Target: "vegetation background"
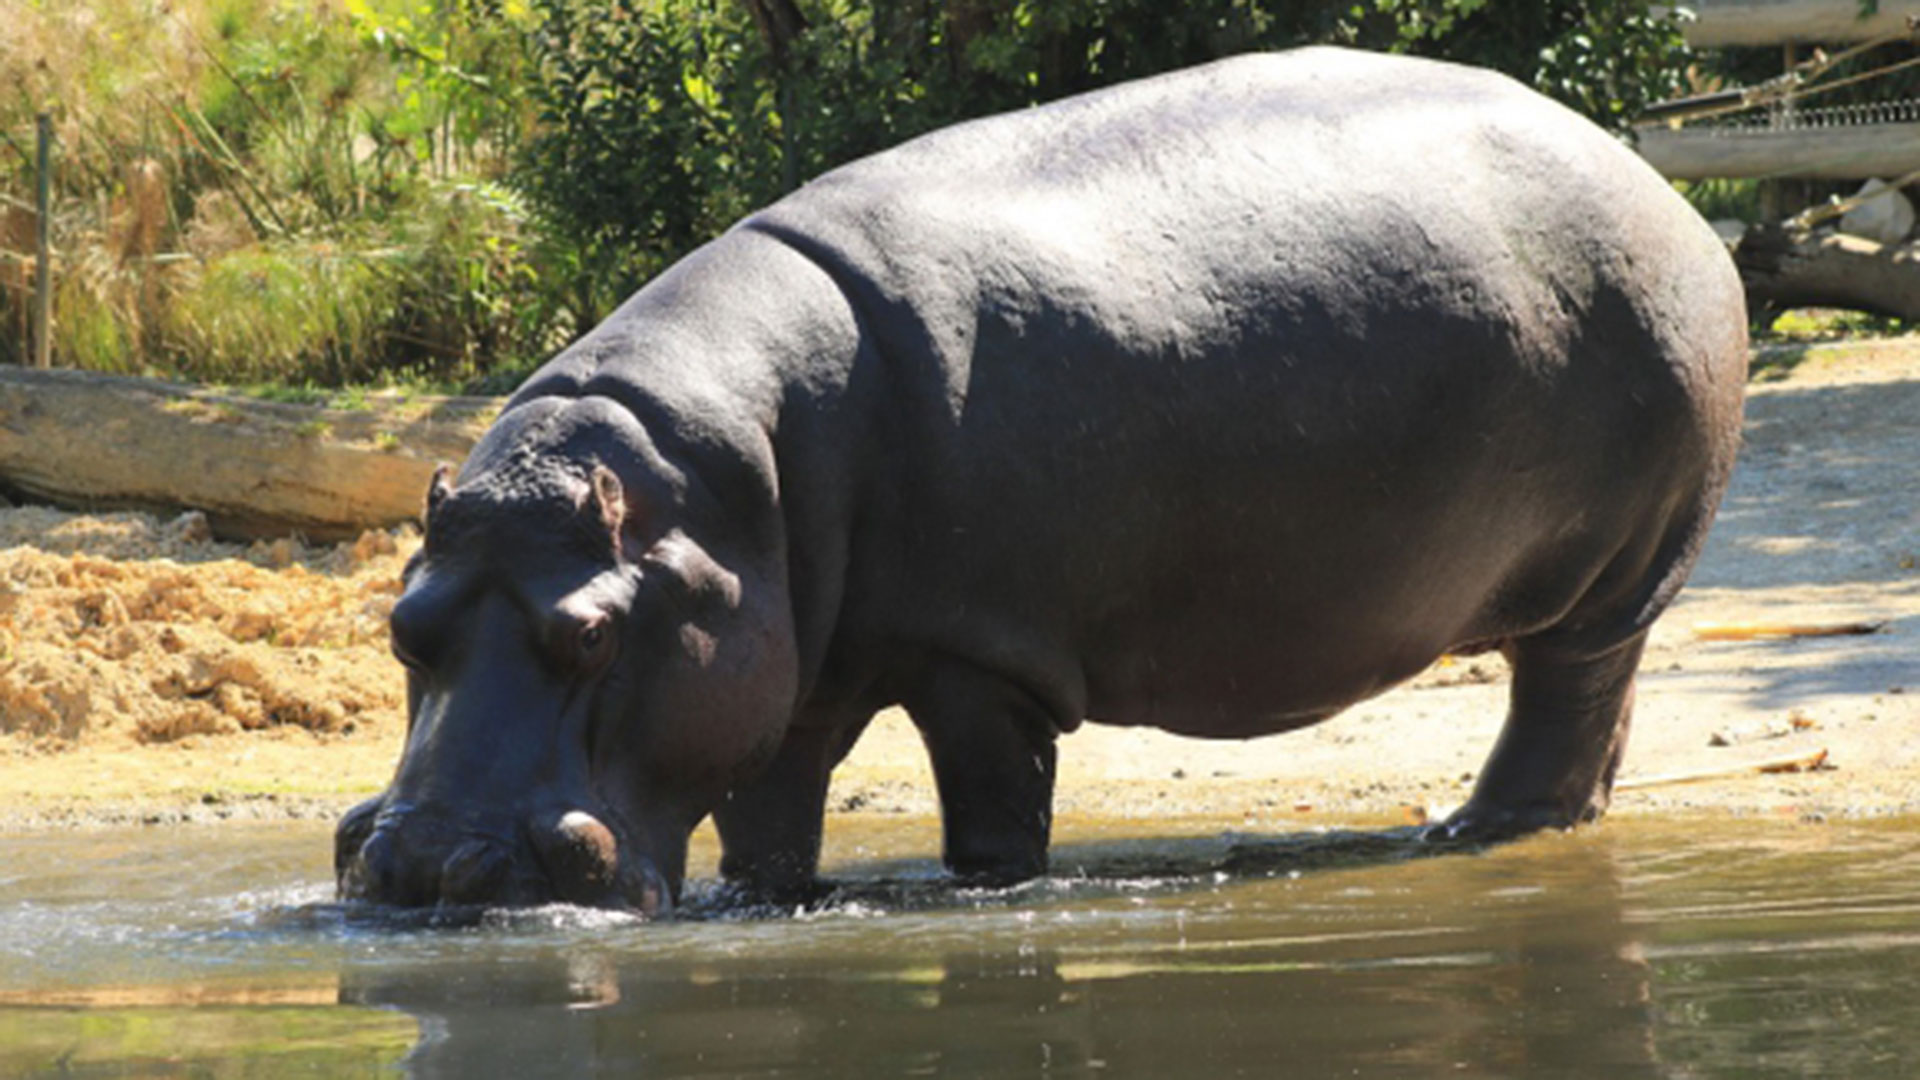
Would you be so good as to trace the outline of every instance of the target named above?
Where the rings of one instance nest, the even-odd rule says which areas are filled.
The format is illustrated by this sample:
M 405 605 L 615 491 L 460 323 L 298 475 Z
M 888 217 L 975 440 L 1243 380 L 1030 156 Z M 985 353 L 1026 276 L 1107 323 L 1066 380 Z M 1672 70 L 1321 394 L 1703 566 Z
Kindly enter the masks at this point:
M 657 272 L 747 212 L 837 164 L 956 120 L 1014 108 L 1238 52 L 1321 42 L 1456 59 L 1501 69 L 1614 129 L 1702 75 L 1679 38 L 1679 13 L 1657 14 L 1637 0 L 955 0 L 0 0 L 0 321 L 0 363 L 25 361 L 32 275 L 34 114 L 50 110 L 57 124 L 55 354 L 59 365 L 235 384 L 322 388 L 403 383 L 502 391 Z

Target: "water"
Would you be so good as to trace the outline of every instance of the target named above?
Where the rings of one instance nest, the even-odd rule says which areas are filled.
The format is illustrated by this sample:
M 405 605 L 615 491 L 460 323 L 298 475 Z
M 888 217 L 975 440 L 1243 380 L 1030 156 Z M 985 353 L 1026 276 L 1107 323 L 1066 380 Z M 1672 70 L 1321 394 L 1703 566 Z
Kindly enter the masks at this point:
M 296 1076 L 874 1075 L 1407 1076 L 1911 1077 L 1920 1073 L 1920 822 L 1810 825 L 1786 822 L 1615 822 L 1478 853 L 1432 857 L 1406 832 L 1240 837 L 1201 822 L 1166 827 L 1149 843 L 1092 822 L 1063 827 L 1055 878 L 1008 892 L 962 893 L 941 886 L 923 852 L 932 827 L 835 822 L 840 894 L 812 910 L 776 916 L 727 910 L 709 885 L 695 890 L 692 918 L 662 925 L 574 909 L 460 915 L 432 925 L 331 904 L 326 829 L 296 825 L 0 835 L 0 1076 Z

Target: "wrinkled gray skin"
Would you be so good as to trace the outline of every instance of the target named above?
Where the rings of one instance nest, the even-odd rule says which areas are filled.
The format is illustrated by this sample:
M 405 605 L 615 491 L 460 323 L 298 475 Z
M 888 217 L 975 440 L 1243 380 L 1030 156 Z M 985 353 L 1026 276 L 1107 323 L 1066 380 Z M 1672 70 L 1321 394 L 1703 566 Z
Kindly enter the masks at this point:
M 1713 232 L 1636 156 L 1584 121 L 1498 75 L 1437 63 L 1316 49 L 1228 61 L 942 131 L 825 175 L 684 259 L 529 380 L 450 484 L 439 480 L 391 628 L 410 675 L 411 733 L 391 788 L 341 822 L 337 862 L 344 896 L 405 904 L 563 900 L 666 912 L 681 885 L 689 830 L 714 815 L 729 878 L 775 894 L 807 886 L 816 870 L 827 779 L 877 709 L 902 702 L 925 737 L 943 804 L 946 864 L 964 879 L 1017 880 L 1045 870 L 1056 737 L 1085 719 L 1242 739 L 1314 724 L 1409 677 L 1442 653 L 1500 648 L 1514 669 L 1508 722 L 1470 800 L 1442 829 L 1487 838 L 1592 819 L 1604 808 L 1627 733 L 1633 673 L 1650 625 L 1677 592 L 1700 548 L 1735 456 L 1746 354 L 1742 290 Z

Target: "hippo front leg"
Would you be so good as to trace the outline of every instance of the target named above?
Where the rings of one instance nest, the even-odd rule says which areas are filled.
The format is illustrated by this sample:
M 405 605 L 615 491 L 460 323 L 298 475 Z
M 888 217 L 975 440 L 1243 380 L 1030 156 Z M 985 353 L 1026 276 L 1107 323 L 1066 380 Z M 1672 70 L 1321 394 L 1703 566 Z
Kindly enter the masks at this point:
M 1046 873 L 1059 724 L 1034 697 L 1010 681 L 965 663 L 935 664 L 905 703 L 928 751 L 942 807 L 944 864 L 957 879 L 970 884 L 1010 884 Z
M 736 786 L 712 815 L 722 843 L 721 875 L 758 896 L 785 901 L 806 894 L 815 883 L 820 855 L 825 805 L 832 770 L 848 755 L 872 718 L 870 708 L 834 716 L 802 717 L 788 733 L 771 764 L 751 781 Z
M 1631 719 L 1634 674 L 1647 637 L 1645 630 L 1618 645 L 1590 651 L 1535 639 L 1516 642 L 1505 650 L 1513 670 L 1509 718 L 1468 802 L 1434 831 L 1436 836 L 1450 839 L 1499 840 L 1543 828 L 1562 828 L 1597 819 L 1605 811 L 1626 744 Z

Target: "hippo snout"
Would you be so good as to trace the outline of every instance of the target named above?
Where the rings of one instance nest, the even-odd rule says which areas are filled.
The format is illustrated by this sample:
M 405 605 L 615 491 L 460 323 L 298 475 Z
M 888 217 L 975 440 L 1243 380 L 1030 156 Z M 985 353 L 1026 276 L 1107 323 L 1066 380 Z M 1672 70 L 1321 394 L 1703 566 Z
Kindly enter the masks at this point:
M 535 814 L 520 827 L 483 828 L 472 823 L 456 824 L 398 804 L 382 807 L 375 802 L 351 810 L 337 827 L 335 869 L 340 899 L 409 907 L 472 905 L 525 906 L 559 901 L 587 906 L 631 909 L 647 915 L 662 914 L 671 904 L 659 874 L 642 858 L 624 858 L 615 832 L 592 814 L 579 809 Z

